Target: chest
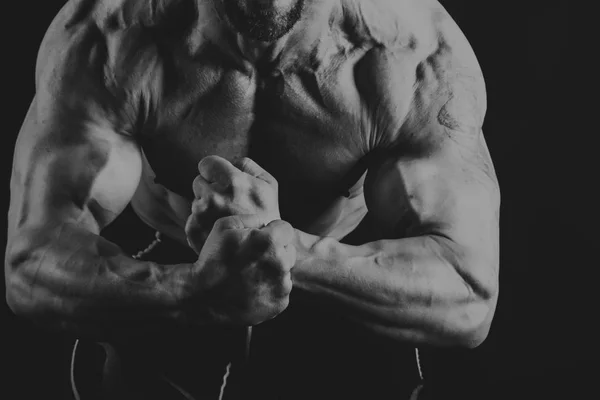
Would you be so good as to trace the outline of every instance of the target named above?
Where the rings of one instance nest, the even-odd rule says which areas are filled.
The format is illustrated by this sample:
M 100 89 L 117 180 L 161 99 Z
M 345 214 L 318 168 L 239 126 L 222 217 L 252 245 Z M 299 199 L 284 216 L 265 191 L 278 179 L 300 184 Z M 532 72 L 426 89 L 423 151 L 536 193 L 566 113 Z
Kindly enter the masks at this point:
M 282 213 L 286 207 L 293 207 L 300 201 L 318 208 L 323 207 L 333 199 L 356 188 L 366 167 L 360 162 L 369 151 L 368 145 L 372 131 L 353 78 L 358 57 L 332 56 L 327 63 L 314 67 L 300 62 L 261 66 L 238 65 L 216 49 L 206 49 L 201 62 L 173 59 L 169 69 L 164 71 L 161 95 L 140 141 L 153 179 L 175 193 L 186 198 L 192 198 L 192 181 L 197 176 L 197 162 L 209 155 L 219 155 L 231 161 L 244 157 L 250 157 L 274 176 L 279 182 Z

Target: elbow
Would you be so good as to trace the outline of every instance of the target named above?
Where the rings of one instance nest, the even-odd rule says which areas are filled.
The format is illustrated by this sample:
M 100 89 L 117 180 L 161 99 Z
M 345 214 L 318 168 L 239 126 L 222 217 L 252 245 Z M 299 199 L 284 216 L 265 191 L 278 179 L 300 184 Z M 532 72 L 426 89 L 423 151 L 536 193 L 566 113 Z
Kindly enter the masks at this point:
M 8 307 L 12 313 L 20 317 L 26 317 L 31 314 L 32 307 L 31 303 L 27 297 L 23 295 L 23 291 L 16 288 L 14 283 L 12 282 L 15 278 L 7 273 L 6 280 L 6 294 L 5 299 Z
M 19 317 L 32 318 L 35 313 L 36 306 L 32 295 L 32 289 L 25 284 L 25 280 L 21 273 L 9 263 L 6 263 L 5 284 L 5 300 L 8 307 L 12 313 Z
M 479 299 L 473 302 L 463 309 L 461 313 L 457 338 L 458 346 L 463 348 L 472 349 L 476 348 L 483 344 L 488 337 L 490 332 L 496 306 L 496 295 L 492 298 L 486 299 Z
M 10 311 L 17 316 L 21 316 L 27 313 L 27 310 L 30 308 L 28 303 L 30 303 L 24 295 L 23 284 L 24 280 L 20 271 L 20 257 L 15 256 L 14 245 L 12 247 L 9 239 L 9 243 L 5 251 L 4 265 L 5 279 L 5 301 Z
M 16 295 L 14 294 L 9 285 L 7 281 L 5 287 L 5 292 L 6 296 L 5 297 L 6 303 L 10 311 L 14 314 L 19 315 L 20 313 L 21 308 Z
M 11 312 L 18 317 L 23 317 L 28 318 L 32 314 L 28 311 L 32 308 L 21 299 L 17 296 L 11 293 L 7 290 L 5 299 L 8 307 Z
M 44 290 L 38 290 L 38 286 L 30 283 L 27 276 L 21 271 L 6 272 L 6 288 L 5 301 L 10 311 L 17 317 L 30 323 L 39 328 L 54 330 L 58 326 L 55 318 L 56 314 L 52 298 L 43 294 Z
M 491 323 L 484 323 L 477 327 L 463 333 L 459 343 L 459 347 L 470 349 L 474 349 L 478 347 L 484 343 L 488 336 L 491 328 Z
M 36 279 L 37 272 L 32 275 L 30 265 L 30 251 L 19 251 L 13 246 L 7 249 L 5 257 L 5 300 L 8 307 L 16 316 L 32 320 L 36 319 L 40 313 L 45 301 L 44 296 L 40 297 L 39 292 L 36 288 L 37 284 Z
M 4 258 L 5 276 L 5 300 L 8 307 L 16 316 L 28 319 L 36 319 L 47 299 L 40 295 L 43 291 L 38 290 L 43 266 L 41 259 L 47 250 L 40 245 L 39 237 L 28 231 L 22 230 L 9 236 Z
M 465 282 L 469 288 L 470 294 L 469 298 L 457 309 L 456 327 L 460 333 L 459 338 L 459 346 L 463 348 L 472 349 L 476 348 L 483 344 L 489 335 L 495 313 L 498 298 L 499 288 L 499 283 L 496 274 L 487 273 L 479 275 L 476 280 L 472 275 L 470 279 L 465 279 Z M 489 272 L 493 268 L 485 268 L 484 271 Z

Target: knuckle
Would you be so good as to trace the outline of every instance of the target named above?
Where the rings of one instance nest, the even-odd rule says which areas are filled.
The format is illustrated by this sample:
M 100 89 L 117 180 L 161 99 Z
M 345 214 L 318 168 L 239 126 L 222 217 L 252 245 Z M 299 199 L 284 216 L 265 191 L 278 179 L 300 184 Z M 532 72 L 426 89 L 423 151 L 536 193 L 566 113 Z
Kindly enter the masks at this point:
M 196 198 L 202 197 L 205 190 L 203 178 L 199 175 L 194 179 L 194 180 L 192 184 L 193 193 Z
M 248 194 L 249 200 L 250 200 L 252 204 L 261 208 L 264 207 L 265 202 L 264 200 L 264 196 L 260 190 L 256 190 L 256 188 L 252 188 Z
M 293 282 L 291 278 L 291 273 L 290 275 L 289 273 L 284 276 L 282 284 L 283 291 L 287 297 L 288 296 L 289 296 L 293 288 Z
M 271 189 L 267 184 L 263 182 L 264 183 L 256 182 L 250 190 L 250 196 L 255 203 L 260 205 L 264 205 L 270 202 L 275 196 Z
M 192 184 L 194 188 L 198 187 L 200 186 L 202 181 L 202 177 L 199 175 L 197 175 L 194 179 Z
M 293 227 L 288 223 L 284 221 L 280 220 L 279 220 L 273 230 L 273 235 L 275 235 L 281 238 L 290 238 L 292 235 L 293 231 Z M 289 239 L 285 241 L 289 242 Z
M 197 199 L 192 202 L 191 211 L 191 215 L 193 219 L 195 219 L 201 214 L 205 212 L 207 208 L 205 199 L 203 198 L 201 199 Z
M 270 232 L 266 233 L 263 233 L 263 237 L 262 242 L 264 246 L 268 249 L 274 251 L 272 252 L 276 252 L 277 248 L 277 236 L 275 232 Z
M 200 160 L 199 165 L 209 165 L 216 162 L 221 158 L 215 155 L 209 155 Z
M 276 185 L 260 179 L 256 179 L 256 189 L 260 192 L 258 193 L 264 194 L 273 195 L 276 190 Z
M 288 308 L 289 304 L 289 297 L 287 296 L 283 296 L 277 303 L 276 307 L 275 308 L 277 314 L 278 314 L 284 311 Z
M 197 187 L 203 186 L 204 182 L 205 182 L 204 178 L 200 175 L 196 175 L 196 176 L 193 181 L 193 186 L 199 186 Z
M 216 193 L 213 192 L 206 196 L 205 195 L 206 201 L 212 208 L 221 209 L 225 207 L 226 203 L 224 197 Z
M 235 218 L 232 216 L 226 216 L 228 217 L 223 217 L 216 220 L 214 227 L 219 230 L 222 231 L 229 229 L 235 226 Z
M 275 250 L 274 255 L 275 261 L 281 264 L 281 269 L 285 269 L 289 263 L 288 261 L 289 257 L 289 249 L 287 249 L 283 246 L 278 246 Z
M 209 156 L 205 157 L 198 162 L 197 167 L 198 171 L 202 172 L 204 168 L 209 168 L 214 164 L 215 160 L 214 161 L 214 156 Z
M 261 250 L 268 250 L 274 247 L 275 243 L 274 241 L 275 239 L 273 235 L 269 233 L 265 233 L 265 232 L 259 229 L 253 229 L 250 234 L 252 239 L 253 243 L 260 247 Z
M 262 243 L 264 235 L 264 234 L 260 229 L 256 229 L 255 228 L 251 229 L 248 235 L 248 239 L 250 240 L 252 244 L 258 244 Z
M 241 170 L 245 170 L 250 164 L 251 166 L 252 161 L 250 158 L 246 157 L 242 157 L 239 161 L 239 165 Z
M 230 186 L 231 184 L 231 190 L 235 193 L 245 192 L 249 189 L 250 185 L 249 179 L 244 174 L 240 173 L 234 173 L 229 176 Z

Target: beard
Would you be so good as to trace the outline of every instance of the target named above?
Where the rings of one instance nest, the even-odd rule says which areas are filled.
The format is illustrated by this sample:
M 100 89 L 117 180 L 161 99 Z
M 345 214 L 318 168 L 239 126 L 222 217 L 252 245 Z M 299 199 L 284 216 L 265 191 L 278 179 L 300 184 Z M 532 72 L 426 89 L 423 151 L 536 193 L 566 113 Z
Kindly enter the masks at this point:
M 290 5 L 286 8 L 265 5 L 264 2 L 249 0 L 223 0 L 225 12 L 230 23 L 236 31 L 248 38 L 264 42 L 272 42 L 282 37 L 289 32 L 300 19 L 304 8 L 304 0 L 292 0 Z

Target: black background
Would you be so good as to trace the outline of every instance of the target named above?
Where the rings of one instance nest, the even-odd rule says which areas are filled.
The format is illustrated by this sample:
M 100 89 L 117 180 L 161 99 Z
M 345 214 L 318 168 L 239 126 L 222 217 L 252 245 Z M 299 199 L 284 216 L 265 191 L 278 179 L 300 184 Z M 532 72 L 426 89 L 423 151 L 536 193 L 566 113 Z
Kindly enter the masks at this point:
M 581 68 L 583 55 L 574 54 L 569 5 L 565 2 L 448 0 L 442 2 L 467 35 L 482 65 L 488 88 L 488 112 L 484 129 L 500 181 L 502 193 L 500 301 L 490 336 L 483 345 L 472 351 L 441 351 L 427 368 L 442 381 L 446 395 L 440 398 L 475 398 L 482 399 L 577 398 L 595 386 L 593 380 L 598 375 L 597 332 L 594 327 L 598 316 L 597 305 L 592 299 L 598 284 L 593 277 L 599 265 L 597 255 L 596 212 L 597 199 L 593 198 L 595 163 L 592 124 L 587 124 L 583 105 L 574 88 L 585 88 L 587 72 Z M 2 11 L 4 46 L 1 50 L 4 91 L 2 139 L 1 197 L 9 200 L 9 180 L 14 142 L 34 91 L 34 67 L 38 47 L 48 25 L 64 2 L 56 0 L 33 2 L 5 2 Z M 68 339 L 35 330 L 29 324 L 17 319 L 3 303 L 1 310 L 3 344 L 1 358 L 6 365 L 1 376 L 1 399 L 70 399 L 68 387 Z

